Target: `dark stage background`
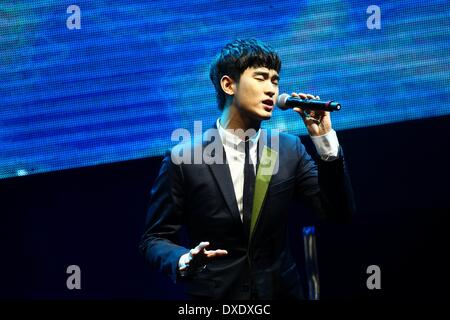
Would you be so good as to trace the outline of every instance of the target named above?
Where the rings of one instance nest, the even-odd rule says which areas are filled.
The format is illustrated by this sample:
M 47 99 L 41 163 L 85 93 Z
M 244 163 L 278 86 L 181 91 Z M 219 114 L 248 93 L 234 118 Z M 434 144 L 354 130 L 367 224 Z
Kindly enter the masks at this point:
M 434 301 L 447 299 L 449 266 L 447 231 L 450 211 L 448 162 L 449 156 L 450 117 L 446 116 L 364 128 L 339 131 L 338 136 L 344 148 L 356 196 L 358 211 L 352 223 L 345 225 L 319 224 L 310 213 L 299 214 L 301 207 L 292 207 L 293 239 L 301 268 L 303 251 L 300 234 L 302 225 L 316 224 L 318 230 L 318 249 L 322 298 L 326 300 L 335 299 L 367 299 L 386 300 L 413 299 Z M 1 195 L 2 275 L 0 290 L 0 298 L 51 299 L 178 299 L 183 298 L 181 291 L 162 275 L 148 269 L 138 251 L 138 242 L 143 229 L 149 190 L 159 169 L 161 157 L 154 157 L 98 166 L 79 168 L 0 180 Z M 67 290 L 66 285 L 66 267 L 72 263 L 81 267 L 81 290 Z M 366 267 L 373 264 L 381 267 L 381 290 L 371 291 L 366 288 Z M 311 147 L 308 136 L 301 138 Z

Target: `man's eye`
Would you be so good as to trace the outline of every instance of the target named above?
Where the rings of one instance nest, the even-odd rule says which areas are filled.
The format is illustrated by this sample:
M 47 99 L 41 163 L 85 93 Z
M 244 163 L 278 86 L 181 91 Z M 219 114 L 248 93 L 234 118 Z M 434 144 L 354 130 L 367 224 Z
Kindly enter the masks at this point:
M 258 81 L 263 81 L 266 80 L 262 77 L 257 77 L 254 79 L 260 80 Z

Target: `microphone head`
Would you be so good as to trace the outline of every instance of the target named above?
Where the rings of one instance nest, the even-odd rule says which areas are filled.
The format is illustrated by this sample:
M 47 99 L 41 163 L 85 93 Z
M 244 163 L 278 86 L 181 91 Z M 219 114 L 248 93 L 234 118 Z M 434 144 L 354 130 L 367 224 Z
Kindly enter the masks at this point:
M 279 96 L 277 100 L 277 105 L 280 109 L 285 110 L 289 109 L 288 105 L 287 107 L 286 105 L 287 99 L 291 97 L 289 96 L 291 95 L 284 93 L 280 95 Z

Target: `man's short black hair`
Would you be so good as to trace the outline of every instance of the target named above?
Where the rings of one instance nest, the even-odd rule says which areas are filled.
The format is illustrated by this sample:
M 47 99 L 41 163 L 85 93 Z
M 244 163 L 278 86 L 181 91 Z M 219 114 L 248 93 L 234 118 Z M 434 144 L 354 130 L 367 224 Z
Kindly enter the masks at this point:
M 256 39 L 236 39 L 225 46 L 210 65 L 210 78 L 214 85 L 216 92 L 218 105 L 220 110 L 223 110 L 227 96 L 221 87 L 220 81 L 223 76 L 227 75 L 235 81 L 239 81 L 242 73 L 249 67 L 264 67 L 275 70 L 279 73 L 281 68 L 281 61 L 277 53 L 268 45 Z

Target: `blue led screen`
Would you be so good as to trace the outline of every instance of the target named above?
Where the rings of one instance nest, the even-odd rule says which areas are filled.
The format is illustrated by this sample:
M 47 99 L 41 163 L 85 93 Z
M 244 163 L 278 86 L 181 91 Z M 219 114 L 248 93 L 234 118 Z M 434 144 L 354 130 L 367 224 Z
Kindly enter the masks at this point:
M 79 1 L 3 1 L 0 7 L 0 178 L 10 177 L 161 155 L 171 145 L 170 136 L 175 128 L 193 129 L 195 121 L 201 121 L 205 130 L 214 123 L 220 113 L 216 106 L 215 94 L 208 75 L 209 64 L 217 52 L 231 39 L 253 37 L 266 42 L 276 49 L 282 58 L 280 92 L 308 92 L 341 102 L 343 109 L 332 116 L 335 130 L 363 127 L 450 114 L 450 6 L 448 1 L 348 1 L 326 0 L 304 1 Z M 272 119 L 263 125 L 268 128 L 277 128 L 297 134 L 307 133 L 295 112 L 275 110 Z M 74 12 L 66 9 L 75 4 L 80 10 L 80 29 L 68 29 L 67 22 Z M 375 4 L 380 10 L 379 29 L 368 29 L 368 21 L 374 12 L 366 9 Z

